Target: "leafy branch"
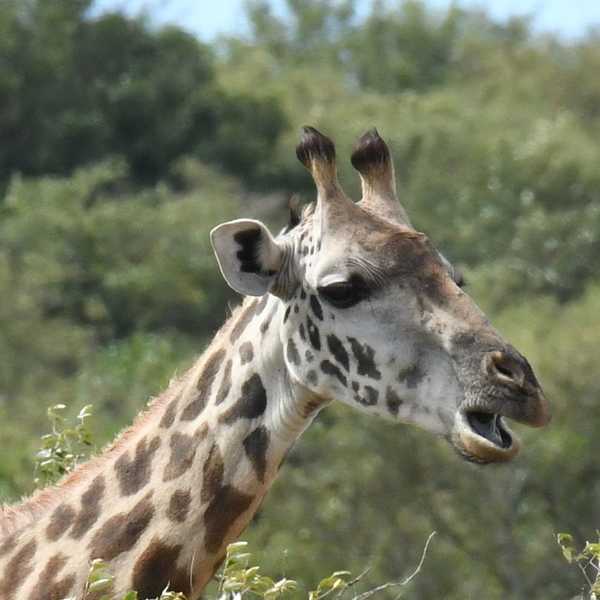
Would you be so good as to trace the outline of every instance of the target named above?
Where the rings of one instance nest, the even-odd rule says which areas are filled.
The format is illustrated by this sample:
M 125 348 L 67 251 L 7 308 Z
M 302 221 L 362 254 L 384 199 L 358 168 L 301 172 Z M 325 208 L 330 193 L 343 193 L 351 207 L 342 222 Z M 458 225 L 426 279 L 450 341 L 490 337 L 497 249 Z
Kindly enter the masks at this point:
M 586 582 L 588 596 L 589 600 L 598 600 L 600 597 L 600 531 L 596 531 L 599 541 L 593 543 L 586 541 L 585 545 L 581 551 L 577 550 L 575 545 L 573 535 L 566 533 L 561 533 L 557 534 L 557 542 L 561 548 L 564 558 L 571 564 L 576 565 L 581 572 Z
M 87 423 L 92 414 L 92 405 L 87 405 L 82 408 L 75 419 L 75 423 L 71 424 L 64 414 L 66 408 L 65 404 L 58 404 L 47 408 L 47 415 L 51 425 L 51 432 L 41 437 L 42 446 L 35 456 L 34 481 L 37 486 L 47 485 L 55 482 L 67 473 L 73 470 L 75 466 L 88 457 L 93 446 L 91 432 Z

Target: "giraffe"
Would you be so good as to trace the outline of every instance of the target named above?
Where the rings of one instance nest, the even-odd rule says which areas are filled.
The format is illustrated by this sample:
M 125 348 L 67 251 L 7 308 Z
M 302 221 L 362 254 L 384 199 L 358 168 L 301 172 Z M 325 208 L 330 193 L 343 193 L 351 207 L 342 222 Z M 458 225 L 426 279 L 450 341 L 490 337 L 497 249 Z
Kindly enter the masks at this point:
M 455 269 L 411 223 L 398 198 L 390 150 L 375 129 L 359 138 L 351 159 L 361 178 L 362 199 L 355 204 L 343 191 L 336 174 L 334 142 L 312 127 L 305 127 L 296 153 L 311 174 L 317 189 L 317 202 L 291 214 L 290 224 L 275 238 L 259 220 L 241 219 L 218 225 L 210 234 L 219 267 L 227 283 L 246 298 L 191 369 L 167 388 L 109 447 L 54 486 L 43 490 L 18 505 L 0 510 L 0 600 L 59 600 L 64 597 L 82 598 L 91 559 L 106 560 L 114 578 L 111 591 L 115 598 L 134 588 L 142 600 L 158 596 L 167 585 L 195 600 L 218 568 L 228 544 L 237 538 L 256 512 L 293 444 L 322 408 L 335 400 L 396 422 L 410 423 L 447 439 L 463 458 L 481 463 L 509 461 L 521 445 L 504 420 L 508 418 L 539 428 L 549 422 L 549 406 L 527 360 L 502 338 L 462 288 Z

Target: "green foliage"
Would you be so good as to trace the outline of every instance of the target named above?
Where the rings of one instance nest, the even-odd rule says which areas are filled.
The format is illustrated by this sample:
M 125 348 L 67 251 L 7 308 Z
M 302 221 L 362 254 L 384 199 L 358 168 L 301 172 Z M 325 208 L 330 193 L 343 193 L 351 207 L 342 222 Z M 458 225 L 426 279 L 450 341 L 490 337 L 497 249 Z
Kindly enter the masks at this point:
M 92 438 L 87 422 L 92 413 L 92 405 L 87 405 L 82 408 L 77 416 L 75 424 L 70 424 L 64 415 L 65 404 L 58 404 L 48 408 L 47 413 L 52 429 L 51 433 L 43 435 L 41 439 L 41 447 L 35 457 L 35 476 L 34 483 L 39 486 L 44 486 L 55 482 L 64 475 L 72 470 L 78 464 L 88 457 L 92 446 Z
M 112 194 L 104 192 L 107 186 L 118 185 L 120 172 L 110 163 L 78 173 L 70 180 L 45 179 L 32 181 L 17 179 L 10 186 L 6 200 L 5 217 L 0 225 L 3 236 L 0 249 L 5 260 L 6 277 L 12 276 L 13 286 L 37 300 L 42 310 L 54 318 L 66 317 L 75 323 L 93 329 L 100 340 L 121 338 L 138 330 L 174 327 L 191 333 L 204 330 L 215 308 L 223 305 L 224 293 L 205 296 L 205 288 L 195 282 L 206 282 L 215 270 L 208 251 L 207 233 L 210 224 L 233 212 L 234 203 L 225 196 L 234 192 L 234 185 L 211 186 L 210 179 L 199 190 L 174 197 L 165 186 L 137 194 Z
M 277 137 L 286 123 L 276 103 L 252 100 L 243 111 L 244 98 L 232 98 L 217 85 L 215 79 L 215 52 L 186 32 L 173 27 L 155 30 L 146 22 L 116 13 L 90 17 L 93 0 L 8 0 L 2 2 L 0 13 L 0 61 L 3 67 L 0 76 L 0 93 L 3 99 L 0 128 L 11 142 L 0 147 L 0 184 L 14 172 L 26 174 L 69 173 L 75 168 L 115 155 L 124 156 L 134 182 L 151 183 L 166 177 L 173 162 L 185 154 L 210 161 L 255 183 L 254 169 L 272 156 L 270 140 Z M 247 120 L 248 110 L 269 118 L 269 126 L 260 126 L 267 119 Z M 236 129 L 235 143 L 231 143 L 231 127 Z
M 586 593 L 590 600 L 596 600 L 600 595 L 600 532 L 597 532 L 599 542 L 591 543 L 587 540 L 582 550 L 578 551 L 575 546 L 574 538 L 571 534 L 563 533 L 557 534 L 557 542 L 561 548 L 563 555 L 568 563 L 576 565 L 581 572 L 585 580 L 587 589 Z
M 90 568 L 84 590 L 83 598 L 90 594 L 95 594 L 101 600 L 111 600 L 110 593 L 112 583 L 114 578 L 110 572 L 109 567 L 106 562 L 100 559 L 94 559 L 91 563 Z M 136 600 L 136 594 L 130 600 Z
M 111 592 L 111 588 L 114 578 L 110 571 L 109 565 L 104 561 L 100 559 L 94 559 L 91 564 L 82 598 L 85 600 L 88 596 L 100 600 L 117 600 L 114 596 Z M 174 592 L 165 589 L 157 600 L 187 600 L 183 594 Z M 118 600 L 138 600 L 138 595 L 136 591 L 129 591 L 122 596 Z M 64 600 L 77 600 L 74 598 L 68 598 Z
M 217 584 L 213 592 L 206 597 L 218 600 L 240 600 L 246 597 L 256 597 L 265 600 L 284 600 L 291 597 L 298 589 L 298 582 L 284 577 L 277 580 L 261 574 L 259 565 L 250 566 L 253 555 L 247 551 L 248 545 L 246 541 L 239 541 L 228 545 L 223 566 L 217 576 Z M 347 571 L 338 571 L 320 580 L 315 589 L 307 592 L 306 600 L 322 600 L 328 596 L 340 600 L 344 597 L 347 591 L 361 581 L 364 574 L 350 580 L 351 573 Z M 89 593 L 99 600 L 117 600 L 110 595 L 111 585 L 114 578 L 110 572 L 110 565 L 101 559 L 95 559 L 91 564 L 83 596 L 84 600 Z M 391 582 L 352 596 L 350 600 L 366 600 L 387 588 L 407 585 L 418 573 L 423 564 L 432 534 L 427 541 L 421 560 L 416 570 L 402 582 Z M 169 591 L 167 587 L 156 600 L 186 600 L 185 594 Z M 138 600 L 137 591 L 128 591 L 120 600 Z
M 237 214 L 238 184 L 197 162 L 189 161 L 178 166 L 179 193 L 164 185 L 138 192 L 130 191 L 125 181 L 126 170 L 122 162 L 108 162 L 78 172 L 70 178 L 13 179 L 0 212 L 0 288 L 4 297 L 0 307 L 0 408 L 4 426 L 0 428 L 1 445 L 10 444 L 16 451 L 0 462 L 0 494 L 14 495 L 31 488 L 23 474 L 31 468 L 32 443 L 11 443 L 17 433 L 32 441 L 45 427 L 45 406 L 64 403 L 70 407 L 93 403 L 99 413 L 97 423 L 103 443 L 135 415 L 151 395 L 159 392 L 177 372 L 184 368 L 224 319 L 232 293 L 216 283 L 219 277 L 209 244 L 209 228 Z
M 249 566 L 252 555 L 247 552 L 247 542 L 239 541 L 228 546 L 226 556 L 222 570 L 218 577 L 218 595 L 227 598 L 232 596 L 239 597 L 246 595 L 252 595 L 269 600 L 274 600 L 297 588 L 296 581 L 285 578 L 276 581 L 267 576 L 260 574 L 260 566 Z
M 316 589 L 309 592 L 308 600 L 320 600 L 334 592 L 337 592 L 338 596 L 342 594 L 346 590 L 349 585 L 349 579 L 352 574 L 348 571 L 337 571 L 330 576 L 323 579 L 318 584 Z

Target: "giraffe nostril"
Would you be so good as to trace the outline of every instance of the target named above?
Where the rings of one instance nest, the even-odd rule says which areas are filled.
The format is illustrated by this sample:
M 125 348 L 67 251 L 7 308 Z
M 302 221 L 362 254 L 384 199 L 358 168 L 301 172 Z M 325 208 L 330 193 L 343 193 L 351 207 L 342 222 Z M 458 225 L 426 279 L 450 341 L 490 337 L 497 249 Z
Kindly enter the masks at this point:
M 524 370 L 515 358 L 504 352 L 500 351 L 495 351 L 490 353 L 486 356 L 487 370 L 490 375 L 501 381 L 509 381 L 520 386 L 524 385 L 525 377 Z

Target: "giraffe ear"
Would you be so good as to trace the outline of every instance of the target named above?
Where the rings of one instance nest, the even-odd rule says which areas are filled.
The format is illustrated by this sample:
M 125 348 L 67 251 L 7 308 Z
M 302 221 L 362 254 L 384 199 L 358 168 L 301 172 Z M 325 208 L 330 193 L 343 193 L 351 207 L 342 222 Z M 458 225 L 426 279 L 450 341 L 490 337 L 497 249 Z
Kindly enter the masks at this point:
M 256 220 L 240 219 L 221 224 L 214 228 L 210 234 L 213 248 L 222 274 L 229 286 L 240 294 L 254 296 L 262 296 L 269 291 L 280 269 L 282 260 L 282 250 L 264 224 Z

